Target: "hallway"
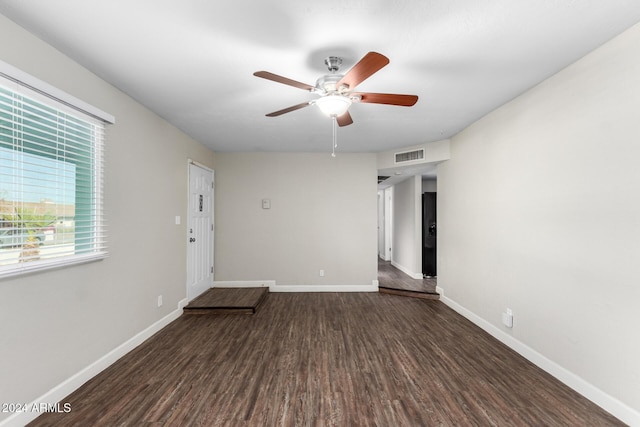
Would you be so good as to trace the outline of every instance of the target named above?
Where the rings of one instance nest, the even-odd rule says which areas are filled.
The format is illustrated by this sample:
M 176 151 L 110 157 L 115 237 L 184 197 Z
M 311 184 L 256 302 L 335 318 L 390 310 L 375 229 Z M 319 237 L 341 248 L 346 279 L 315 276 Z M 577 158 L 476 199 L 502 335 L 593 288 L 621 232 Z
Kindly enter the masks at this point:
M 389 289 L 429 294 L 437 294 L 436 288 L 437 284 L 437 278 L 421 279 L 414 279 L 409 276 L 392 265 L 391 262 L 385 261 L 378 258 L 378 274 L 379 288 Z

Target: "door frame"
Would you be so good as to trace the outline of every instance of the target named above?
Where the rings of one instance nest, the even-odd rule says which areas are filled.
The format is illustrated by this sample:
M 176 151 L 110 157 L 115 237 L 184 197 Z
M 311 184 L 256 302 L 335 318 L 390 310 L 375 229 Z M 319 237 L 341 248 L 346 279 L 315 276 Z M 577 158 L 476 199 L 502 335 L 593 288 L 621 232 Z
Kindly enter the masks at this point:
M 378 190 L 377 198 L 378 210 L 378 219 L 377 217 L 378 225 L 378 255 L 381 259 L 385 260 L 385 214 L 384 205 L 385 195 L 384 190 Z
M 194 160 L 189 158 L 187 164 L 187 214 L 185 232 L 185 241 L 187 242 L 186 259 L 186 296 L 189 302 L 196 297 L 190 297 L 190 285 L 189 280 L 190 274 L 189 270 L 191 263 L 190 257 L 193 256 L 192 246 L 189 242 L 190 235 L 189 228 L 191 224 L 191 210 L 190 206 L 191 188 L 191 166 L 195 166 L 211 173 L 212 182 L 211 195 L 211 205 L 210 205 L 212 233 L 211 234 L 211 254 L 210 265 L 212 270 L 211 277 L 211 287 L 213 287 L 215 271 L 214 260 L 215 262 L 215 174 L 215 170 Z
M 393 261 L 393 229 L 394 225 L 393 212 L 393 186 L 384 189 L 384 216 L 385 214 L 384 222 L 384 244 L 385 244 L 383 256 L 384 261 Z

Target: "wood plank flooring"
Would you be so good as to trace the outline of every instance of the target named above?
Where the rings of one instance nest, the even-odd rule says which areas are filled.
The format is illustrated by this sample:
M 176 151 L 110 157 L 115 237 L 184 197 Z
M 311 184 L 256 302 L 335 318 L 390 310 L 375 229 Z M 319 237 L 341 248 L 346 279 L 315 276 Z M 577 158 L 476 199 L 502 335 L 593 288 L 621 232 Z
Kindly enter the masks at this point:
M 263 301 L 269 293 L 269 288 L 265 287 L 260 287 L 256 288 L 213 288 L 208 290 L 189 303 L 184 309 L 184 314 L 255 314 L 258 307 Z
M 30 425 L 37 426 L 280 426 L 616 426 L 622 423 L 518 355 L 440 302 L 373 293 L 271 293 L 254 316 L 182 316 L 62 401 L 71 404 L 71 413 L 44 413 Z
M 437 278 L 421 279 L 414 279 L 400 270 L 394 267 L 390 262 L 382 260 L 378 257 L 378 274 L 379 288 L 392 289 L 414 292 L 420 292 L 430 294 L 437 295 L 436 287 L 437 285 Z

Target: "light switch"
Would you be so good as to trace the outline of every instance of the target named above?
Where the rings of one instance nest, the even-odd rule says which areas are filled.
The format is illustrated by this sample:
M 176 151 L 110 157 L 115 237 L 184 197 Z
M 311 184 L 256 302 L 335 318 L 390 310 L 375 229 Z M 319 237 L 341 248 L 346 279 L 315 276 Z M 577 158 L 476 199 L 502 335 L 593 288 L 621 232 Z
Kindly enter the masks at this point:
M 179 216 L 175 216 L 175 223 L 176 225 L 180 225 L 181 223 L 181 217 Z
M 262 199 L 262 208 L 265 209 L 270 209 L 271 206 L 270 199 Z

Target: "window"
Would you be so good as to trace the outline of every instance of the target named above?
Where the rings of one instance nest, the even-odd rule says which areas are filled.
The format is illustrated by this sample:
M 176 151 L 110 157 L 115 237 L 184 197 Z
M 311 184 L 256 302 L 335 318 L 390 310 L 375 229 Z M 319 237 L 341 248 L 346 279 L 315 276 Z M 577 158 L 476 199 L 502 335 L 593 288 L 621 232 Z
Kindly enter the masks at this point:
M 0 75 L 0 278 L 37 270 L 99 259 L 107 255 L 103 208 L 103 149 L 104 121 L 77 109 L 74 105 L 44 91 L 25 86 L 21 78 L 8 77 Z

